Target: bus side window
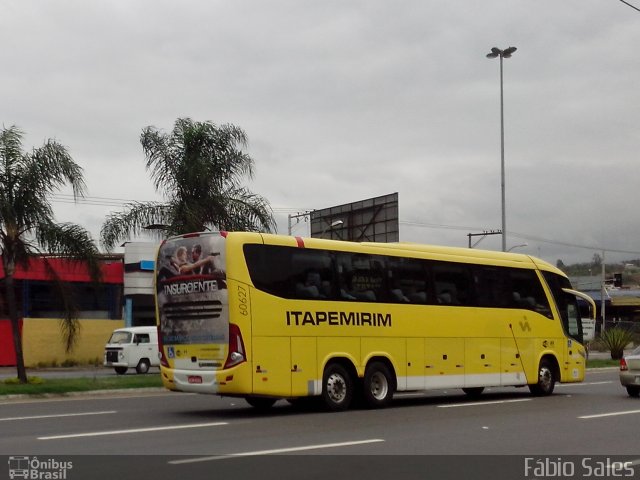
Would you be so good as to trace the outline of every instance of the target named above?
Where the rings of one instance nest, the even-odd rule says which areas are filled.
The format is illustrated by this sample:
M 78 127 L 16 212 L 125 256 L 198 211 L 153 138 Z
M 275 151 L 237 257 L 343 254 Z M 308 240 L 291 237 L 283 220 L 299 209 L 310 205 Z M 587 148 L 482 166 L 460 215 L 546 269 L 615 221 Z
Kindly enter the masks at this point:
M 435 263 L 433 267 L 435 292 L 437 303 L 445 305 L 460 305 L 462 306 L 473 305 L 473 291 L 470 272 L 466 265 L 450 263 Z
M 322 279 L 321 273 L 314 269 L 310 269 L 304 276 L 304 280 L 296 282 L 296 296 L 299 298 L 328 298 L 331 294 L 331 285 L 330 281 Z
M 428 297 L 428 289 L 426 268 L 426 264 L 423 260 L 402 258 L 388 257 L 388 277 L 389 301 L 393 303 L 403 303 L 426 304 Z
M 537 274 L 534 270 L 518 269 L 509 269 L 509 277 L 511 281 L 511 285 L 513 301 L 513 307 L 534 311 L 552 319 L 551 309 Z
M 566 295 L 566 310 L 567 326 L 568 334 L 573 337 L 578 337 L 582 333 L 579 327 L 579 324 L 581 320 L 579 309 L 577 303 L 576 298 L 571 295 Z
M 332 283 L 333 274 L 331 257 L 328 251 L 311 250 L 295 252 L 292 258 L 292 277 L 294 298 L 307 299 L 329 299 L 333 296 Z
M 474 266 L 474 277 L 479 306 L 491 308 L 508 308 L 514 306 L 514 294 L 509 284 L 508 269 L 503 267 L 485 266 Z
M 352 300 L 369 302 L 384 301 L 386 296 L 385 288 L 385 264 L 383 256 L 361 254 L 339 253 L 336 256 L 338 267 L 340 291 L 340 297 L 344 300 Z

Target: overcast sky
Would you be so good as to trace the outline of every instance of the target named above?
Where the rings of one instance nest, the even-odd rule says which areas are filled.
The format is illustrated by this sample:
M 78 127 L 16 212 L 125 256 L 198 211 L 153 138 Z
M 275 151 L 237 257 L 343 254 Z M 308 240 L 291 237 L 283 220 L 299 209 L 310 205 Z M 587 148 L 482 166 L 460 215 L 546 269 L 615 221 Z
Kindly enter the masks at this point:
M 395 192 L 399 194 L 401 240 L 466 247 L 469 233 L 501 228 L 499 60 L 485 58 L 491 47 L 519 49 L 504 65 L 507 247 L 529 244 L 516 250 L 556 262 L 590 261 L 594 253 L 606 249 L 606 261 L 640 258 L 639 160 L 640 134 L 640 12 L 617 0 L 487 0 L 483 1 L 387 0 L 204 0 L 176 1 L 148 0 L 70 1 L 0 0 L 0 119 L 5 127 L 16 124 L 26 132 L 25 149 L 40 145 L 49 137 L 64 144 L 84 170 L 89 199 L 76 205 L 55 199 L 57 220 L 79 222 L 97 238 L 106 214 L 122 209 L 124 200 L 159 200 L 146 171 L 139 137 L 143 127 L 152 125 L 170 132 L 177 117 L 238 125 L 246 131 L 257 170 L 249 188 L 271 201 L 281 234 L 287 232 L 287 215 L 310 209 L 319 209 Z M 477 248 L 501 249 L 499 235 L 484 239 Z M 294 226 L 295 235 L 309 235 L 309 225 L 303 222 Z

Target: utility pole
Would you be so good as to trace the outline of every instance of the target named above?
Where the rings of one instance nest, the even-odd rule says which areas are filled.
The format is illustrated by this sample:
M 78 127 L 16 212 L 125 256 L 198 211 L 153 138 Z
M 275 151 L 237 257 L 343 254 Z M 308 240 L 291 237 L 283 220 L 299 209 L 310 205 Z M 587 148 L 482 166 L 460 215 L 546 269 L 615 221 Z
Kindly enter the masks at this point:
M 297 225 L 300 221 L 300 218 L 304 218 L 306 222 L 306 220 L 310 215 L 311 211 L 307 211 L 303 212 L 299 212 L 295 214 L 289 214 L 288 217 L 288 235 L 290 236 L 292 233 L 292 229 L 293 225 Z M 296 219 L 296 220 L 295 224 L 292 224 L 292 219 Z

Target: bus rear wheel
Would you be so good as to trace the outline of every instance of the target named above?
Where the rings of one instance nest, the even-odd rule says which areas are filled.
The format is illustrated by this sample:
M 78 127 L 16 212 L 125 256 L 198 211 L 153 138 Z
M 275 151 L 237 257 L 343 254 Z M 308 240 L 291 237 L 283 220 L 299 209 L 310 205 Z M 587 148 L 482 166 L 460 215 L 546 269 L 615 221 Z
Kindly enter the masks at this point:
M 549 359 L 543 359 L 540 363 L 538 371 L 538 379 L 536 384 L 529 385 L 530 392 L 536 396 L 546 396 L 552 394 L 557 380 L 554 365 Z
M 391 403 L 395 389 L 393 377 L 389 368 L 383 362 L 373 362 L 366 368 L 363 383 L 363 394 L 366 405 L 371 408 L 382 408 L 387 406 Z
M 337 363 L 332 363 L 325 368 L 323 379 L 322 397 L 325 404 L 331 411 L 342 411 L 348 409 L 352 401 L 354 394 L 354 383 L 353 379 L 347 370 L 341 365 Z

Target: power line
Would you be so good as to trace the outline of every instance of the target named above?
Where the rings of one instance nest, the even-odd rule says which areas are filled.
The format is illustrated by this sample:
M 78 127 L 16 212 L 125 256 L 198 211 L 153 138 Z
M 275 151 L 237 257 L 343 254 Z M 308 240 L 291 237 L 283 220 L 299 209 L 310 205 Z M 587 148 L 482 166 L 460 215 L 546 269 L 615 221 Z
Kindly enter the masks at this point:
M 457 226 L 441 224 L 434 224 L 415 222 L 399 220 L 399 224 L 422 227 L 431 228 L 435 228 L 457 230 L 465 231 L 472 230 L 485 230 L 486 228 L 475 226 Z
M 624 0 L 619 0 L 619 1 L 632 8 L 640 12 L 640 8 L 637 7 L 631 4 Z
M 85 205 L 123 207 L 133 203 L 145 203 L 150 200 L 138 200 L 107 197 L 94 197 L 88 196 L 75 198 L 70 194 L 52 194 L 52 201 L 58 203 L 81 204 Z M 603 251 L 614 253 L 640 255 L 640 251 L 633 251 L 607 248 L 602 246 L 586 245 L 549 239 L 525 233 L 514 232 L 510 231 L 509 234 L 520 239 L 525 240 L 580 249 Z M 418 227 L 466 231 L 478 231 L 485 230 L 485 227 L 439 224 L 435 224 L 400 220 L 399 224 Z M 285 207 L 273 207 L 272 210 L 277 213 L 293 213 L 312 209 Z
M 88 196 L 80 197 L 75 197 L 71 194 L 52 194 L 52 201 L 58 203 L 72 203 L 93 205 L 100 206 L 123 206 L 130 203 L 139 203 L 144 201 L 117 198 L 101 197 L 92 197 Z
M 151 202 L 154 200 L 139 200 L 119 198 L 86 196 L 76 198 L 71 194 L 52 194 L 52 201 L 58 203 L 67 203 L 71 204 L 75 203 L 79 204 L 101 206 L 125 206 L 129 204 Z M 304 210 L 310 210 L 310 209 L 287 207 L 272 207 L 272 211 L 279 213 L 292 213 Z
M 589 250 L 604 251 L 614 253 L 630 254 L 635 255 L 640 255 L 640 251 L 634 251 L 608 248 L 602 246 L 586 245 L 549 239 L 525 233 L 521 233 L 509 231 L 510 235 L 523 240 L 534 241 L 549 244 Z M 440 224 L 432 224 L 416 222 L 409 222 L 400 220 L 400 224 L 430 228 L 438 228 L 456 230 L 462 230 L 466 231 L 473 230 L 484 230 L 485 228 L 479 227 L 446 225 Z

